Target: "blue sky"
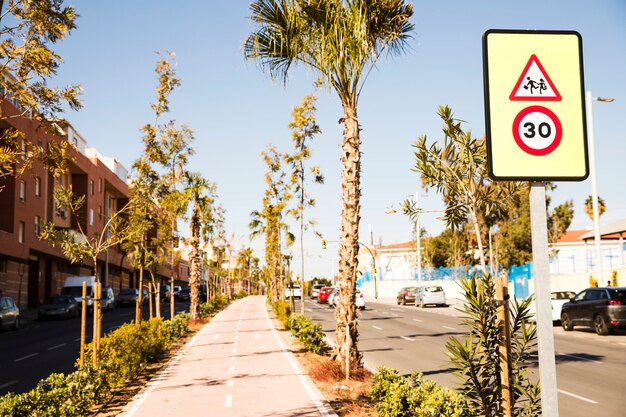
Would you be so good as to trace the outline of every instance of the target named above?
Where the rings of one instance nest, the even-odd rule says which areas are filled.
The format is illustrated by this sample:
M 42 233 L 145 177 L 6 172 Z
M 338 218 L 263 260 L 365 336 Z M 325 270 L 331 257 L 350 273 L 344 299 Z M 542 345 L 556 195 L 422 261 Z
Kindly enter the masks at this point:
M 259 155 L 270 142 L 285 152 L 291 148 L 288 126 L 292 108 L 313 91 L 314 74 L 302 67 L 295 67 L 286 86 L 262 73 L 253 62 L 244 61 L 241 44 L 252 28 L 249 22 L 249 1 L 190 0 L 175 2 L 158 0 L 110 1 L 82 1 L 71 3 L 79 12 L 78 28 L 56 49 L 66 61 L 59 73 L 58 83 L 77 83 L 83 85 L 85 109 L 65 115 L 74 126 L 101 154 L 117 158 L 129 168 L 141 152 L 141 126 L 152 121 L 150 105 L 154 100 L 156 51 L 174 50 L 182 86 L 173 93 L 169 118 L 188 125 L 195 133 L 195 156 L 190 166 L 218 185 L 219 198 L 227 211 L 227 233 L 234 233 L 237 246 L 249 245 L 247 225 L 250 211 L 261 208 L 265 167 Z M 577 30 L 582 36 L 586 88 L 598 96 L 614 97 L 614 103 L 594 103 L 599 193 L 608 206 L 601 225 L 626 217 L 626 166 L 624 162 L 626 134 L 621 126 L 626 112 L 626 3 L 622 0 L 557 0 L 495 1 L 414 1 L 414 35 L 407 55 L 383 60 L 370 76 L 360 98 L 359 111 L 363 155 L 361 242 L 369 242 L 368 227 L 371 223 L 375 242 L 390 244 L 410 240 L 410 222 L 403 215 L 387 215 L 385 211 L 419 190 L 419 176 L 410 170 L 414 165 L 411 144 L 423 134 L 433 141 L 441 138 L 441 125 L 436 113 L 438 105 L 449 105 L 476 137 L 484 136 L 482 36 L 487 29 Z M 317 120 L 323 132 L 314 140 L 312 162 L 321 167 L 327 183 L 309 188 L 318 206 L 309 213 L 319 221 L 318 229 L 329 242 L 338 238 L 340 222 L 340 176 L 341 106 L 332 91 L 318 90 Z M 590 180 L 576 183 L 559 182 L 557 191 L 551 194 L 553 206 L 573 198 L 575 217 L 571 229 L 583 229 L 592 226 L 582 207 L 584 200 L 591 192 Z M 330 243 L 324 252 L 311 233 L 306 238 L 306 275 L 328 276 L 336 270 L 337 245 Z M 424 214 L 421 224 L 434 236 L 444 228 L 435 214 Z M 422 190 L 420 200 L 426 210 L 442 209 L 440 199 L 432 190 L 427 197 Z M 261 240 L 251 244 L 261 258 Z

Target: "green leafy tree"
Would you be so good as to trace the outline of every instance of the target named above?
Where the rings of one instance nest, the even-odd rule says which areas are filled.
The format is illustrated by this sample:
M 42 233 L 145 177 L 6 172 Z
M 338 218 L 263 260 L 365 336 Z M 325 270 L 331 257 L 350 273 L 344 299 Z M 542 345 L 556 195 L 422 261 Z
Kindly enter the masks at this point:
M 62 62 L 62 57 L 53 51 L 52 47 L 64 39 L 76 26 L 77 13 L 72 6 L 64 6 L 61 0 L 30 1 L 26 0 L 12 0 L 5 6 L 4 2 L 0 2 L 0 71 L 3 75 L 0 79 L 0 101 L 9 101 L 15 105 L 15 111 L 7 107 L 5 112 L 0 109 L 0 121 L 9 121 L 14 118 L 26 117 L 35 120 L 45 128 L 51 130 L 51 125 L 66 106 L 73 110 L 79 110 L 83 106 L 78 97 L 81 92 L 81 86 L 71 85 L 59 88 L 50 87 L 47 83 L 55 77 Z M 7 127 L 0 132 L 0 179 L 13 175 L 20 175 L 32 166 L 34 161 L 41 161 L 54 176 L 67 172 L 68 165 L 72 158 L 66 153 L 70 143 L 62 140 L 50 142 L 46 148 L 27 141 L 23 133 L 12 127 Z
M 360 93 L 369 73 L 385 53 L 396 54 L 403 52 L 414 26 L 409 20 L 413 13 L 412 4 L 399 0 L 256 0 L 250 6 L 252 22 L 256 25 L 254 32 L 244 42 L 245 58 L 256 60 L 272 76 L 286 81 L 290 69 L 299 64 L 315 71 L 339 97 L 344 114 L 340 121 L 344 124 L 343 139 L 341 147 L 342 173 L 342 207 L 341 240 L 339 252 L 339 282 L 342 289 L 336 312 L 336 339 L 334 355 L 339 362 L 360 366 L 362 357 L 358 350 L 358 336 L 354 290 L 357 277 L 359 244 L 358 229 L 360 217 L 360 127 L 357 110 Z
M 586 214 L 593 220 L 593 198 L 592 196 L 588 196 L 585 201 L 583 208 Z M 606 211 L 606 205 L 603 199 L 599 197 L 598 198 L 598 214 L 599 216 L 603 215 Z
M 185 193 L 192 205 L 192 210 L 189 225 L 190 267 L 190 319 L 195 322 L 198 317 L 200 300 L 199 297 L 199 289 L 201 282 L 201 273 L 202 269 L 201 254 L 203 243 L 207 242 L 214 225 L 215 219 L 214 208 L 216 200 L 216 185 L 209 182 L 197 173 L 186 173 L 187 181 Z
M 65 257 L 72 263 L 81 264 L 87 258 L 92 264 L 96 284 L 100 284 L 100 278 L 98 272 L 97 261 L 99 256 L 110 248 L 124 243 L 124 240 L 134 238 L 131 234 L 124 232 L 127 206 L 122 207 L 108 216 L 103 229 L 90 234 L 86 228 L 86 219 L 81 215 L 85 212 L 81 210 L 86 201 L 86 195 L 75 195 L 70 188 L 60 187 L 55 189 L 53 197 L 56 206 L 68 208 L 77 229 L 69 229 L 57 228 L 52 221 L 46 224 L 42 231 L 40 239 L 46 241 L 53 247 L 59 246 Z M 97 366 L 100 334 L 101 312 L 99 308 L 94 308 L 93 332 L 94 346 L 94 361 Z M 100 300 L 100 295 L 96 293 L 96 300 Z
M 471 260 L 467 253 L 468 243 L 467 237 L 464 232 L 447 228 L 438 236 L 427 238 L 424 247 L 424 258 L 427 264 L 433 267 L 459 267 L 469 264 Z
M 287 206 L 292 197 L 290 184 L 283 169 L 284 156 L 274 146 L 268 146 L 268 149 L 261 154 L 268 169 L 264 177 L 266 188 L 263 199 L 263 207 L 261 211 L 254 210 L 251 214 L 251 220 L 249 225 L 251 232 L 251 239 L 264 234 L 265 240 L 265 251 L 266 277 L 268 284 L 268 294 L 270 299 L 273 303 L 280 298 L 284 299 L 284 283 L 285 278 L 283 264 L 283 242 L 290 246 L 294 240 L 294 236 L 289 231 L 284 219 Z
M 454 118 L 452 110 L 448 107 L 440 106 L 437 114 L 442 118 L 444 138 L 442 146 L 435 142 L 428 147 L 425 136 L 420 137 L 414 144 L 416 165 L 413 170 L 421 175 L 423 185 L 434 188 L 442 195 L 445 206 L 443 219 L 448 227 L 461 230 L 467 223 L 471 227 L 478 250 L 478 254 L 482 271 L 487 273 L 483 240 L 486 227 L 484 221 L 487 217 L 498 219 L 505 217 L 510 201 L 519 191 L 520 183 L 494 183 L 489 179 L 487 167 L 487 156 L 485 140 L 472 138 L 471 131 L 464 132 L 461 128 L 461 122 Z M 402 206 L 404 213 L 414 218 L 420 215 L 420 210 L 406 200 Z
M 292 120 L 288 126 L 292 131 L 292 139 L 294 147 L 293 153 L 285 155 L 285 160 L 291 167 L 291 184 L 296 202 L 296 206 L 288 211 L 293 216 L 299 224 L 299 237 L 301 266 L 300 275 L 300 287 L 304 291 L 305 285 L 304 231 L 309 228 L 314 227 L 316 223 L 314 219 L 305 220 L 305 209 L 315 207 L 315 199 L 311 198 L 307 190 L 307 182 L 310 178 L 314 183 L 323 184 L 324 178 L 318 166 L 312 166 L 308 172 L 305 168 L 305 163 L 311 156 L 311 149 L 308 143 L 312 141 L 315 135 L 321 132 L 315 120 L 315 105 L 316 97 L 312 95 L 306 95 L 300 105 L 292 111 Z M 306 297 L 302 296 L 300 306 L 300 315 L 304 316 L 304 301 Z

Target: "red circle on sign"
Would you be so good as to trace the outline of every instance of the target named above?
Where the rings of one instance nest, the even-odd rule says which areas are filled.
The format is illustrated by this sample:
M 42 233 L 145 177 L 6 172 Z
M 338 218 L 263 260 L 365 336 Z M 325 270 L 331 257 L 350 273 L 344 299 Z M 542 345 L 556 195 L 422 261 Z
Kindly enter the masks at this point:
M 550 110 L 542 106 L 530 106 L 520 111 L 513 121 L 512 129 L 514 138 L 518 146 L 525 152 L 534 156 L 541 156 L 548 155 L 558 147 L 562 138 L 562 126 L 557 116 Z M 525 128 L 524 132 L 520 134 L 520 128 Z

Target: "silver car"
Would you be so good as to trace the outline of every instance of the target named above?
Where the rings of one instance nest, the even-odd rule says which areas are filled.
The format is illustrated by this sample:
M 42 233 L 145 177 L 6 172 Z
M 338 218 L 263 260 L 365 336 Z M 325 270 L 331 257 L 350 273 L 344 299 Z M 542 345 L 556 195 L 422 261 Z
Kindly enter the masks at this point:
M 445 292 L 441 286 L 430 285 L 432 286 L 422 286 L 418 287 L 415 293 L 415 305 L 423 308 L 427 305 L 446 306 L 446 299 Z
M 19 329 L 20 320 L 20 316 L 19 309 L 11 297 L 0 297 L 0 329 L 10 328 L 14 330 Z

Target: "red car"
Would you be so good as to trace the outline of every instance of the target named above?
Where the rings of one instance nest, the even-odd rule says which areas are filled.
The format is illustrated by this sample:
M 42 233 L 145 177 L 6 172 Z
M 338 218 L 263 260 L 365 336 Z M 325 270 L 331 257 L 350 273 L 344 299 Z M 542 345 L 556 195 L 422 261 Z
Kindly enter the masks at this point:
M 328 302 L 328 298 L 332 292 L 334 288 L 335 287 L 323 287 L 320 291 L 318 295 L 317 302 L 320 303 L 326 303 Z

